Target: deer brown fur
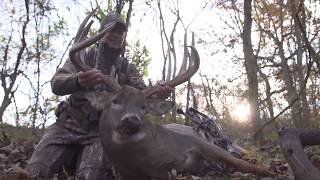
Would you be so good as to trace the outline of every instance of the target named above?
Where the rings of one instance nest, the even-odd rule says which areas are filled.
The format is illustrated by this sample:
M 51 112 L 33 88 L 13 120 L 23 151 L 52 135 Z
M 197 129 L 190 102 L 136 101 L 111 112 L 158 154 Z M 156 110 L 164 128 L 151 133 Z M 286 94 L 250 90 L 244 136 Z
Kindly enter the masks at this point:
M 101 109 L 102 113 L 100 121 L 100 135 L 104 151 L 110 159 L 115 168 L 125 179 L 132 180 L 139 180 L 155 178 L 158 179 L 168 179 L 168 173 L 173 169 L 179 173 L 197 174 L 200 173 L 205 161 L 217 162 L 221 161 L 229 164 L 233 166 L 238 170 L 244 172 L 250 172 L 264 176 L 272 176 L 272 174 L 263 168 L 234 157 L 224 150 L 217 146 L 209 143 L 199 137 L 191 127 L 177 124 L 157 125 L 151 124 L 145 117 L 146 113 L 150 113 L 154 115 L 160 115 L 169 110 L 173 106 L 172 102 L 157 99 L 145 98 L 144 94 L 139 90 L 128 86 L 124 86 L 118 91 L 110 94 L 101 92 L 93 96 L 101 98 L 90 98 L 95 100 L 95 106 Z

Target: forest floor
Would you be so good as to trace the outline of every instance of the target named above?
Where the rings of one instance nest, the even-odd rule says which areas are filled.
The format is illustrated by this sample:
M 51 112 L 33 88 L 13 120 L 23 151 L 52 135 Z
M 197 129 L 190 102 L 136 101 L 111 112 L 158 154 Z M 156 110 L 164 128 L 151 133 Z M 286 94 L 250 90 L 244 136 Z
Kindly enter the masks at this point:
M 40 139 L 43 133 L 43 130 L 34 130 L 24 127 L 15 127 L 8 125 L 0 124 L 0 180 L 27 180 L 24 169 L 27 161 L 31 155 L 35 146 Z M 264 146 L 256 147 L 251 144 L 250 140 L 238 140 L 236 143 L 247 150 L 243 158 L 244 159 L 253 163 L 262 165 L 278 175 L 277 179 L 294 179 L 292 171 L 288 164 L 285 160 L 281 152 L 281 149 L 276 141 L 271 141 Z M 272 178 L 260 178 L 254 175 L 236 172 L 232 173 L 227 173 L 210 171 L 201 177 L 189 176 L 191 177 L 180 177 L 176 179 L 195 180 L 213 180 L 218 179 L 226 180 L 233 179 L 237 180 L 256 179 L 269 180 Z M 320 168 L 320 150 L 317 146 L 307 148 L 304 150 L 316 167 Z M 65 172 L 48 179 L 49 180 L 77 180 Z M 121 178 L 116 178 L 117 180 Z

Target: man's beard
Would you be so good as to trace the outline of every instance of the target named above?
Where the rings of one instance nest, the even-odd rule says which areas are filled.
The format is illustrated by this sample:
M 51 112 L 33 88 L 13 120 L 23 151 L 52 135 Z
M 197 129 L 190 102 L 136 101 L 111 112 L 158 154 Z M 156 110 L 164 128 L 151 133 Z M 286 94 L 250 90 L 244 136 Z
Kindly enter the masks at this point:
M 115 64 L 119 57 L 122 49 L 120 48 L 114 48 L 110 47 L 105 43 L 100 43 L 98 46 L 98 51 L 96 68 L 97 68 L 100 70 L 108 69 L 107 70 L 108 73 L 110 69 L 109 69 L 111 64 Z
M 102 45 L 104 50 L 104 54 L 107 60 L 109 60 L 113 61 L 117 59 L 117 57 L 119 57 L 121 52 L 121 48 L 117 48 L 111 47 L 106 43 L 105 43 L 103 44 Z

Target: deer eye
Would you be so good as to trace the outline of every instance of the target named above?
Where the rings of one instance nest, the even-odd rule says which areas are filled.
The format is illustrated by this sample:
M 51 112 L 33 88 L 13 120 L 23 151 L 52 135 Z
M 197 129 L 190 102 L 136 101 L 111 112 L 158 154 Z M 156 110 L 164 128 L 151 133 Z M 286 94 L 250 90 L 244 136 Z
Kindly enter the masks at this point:
M 122 109 L 122 105 L 119 103 L 121 103 L 120 99 L 116 98 L 114 98 L 113 100 L 112 98 L 111 105 L 112 103 L 112 107 L 114 110 L 118 110 Z
M 115 98 L 112 100 L 112 103 L 118 105 L 119 104 L 119 100 Z
M 144 105 L 143 104 L 140 108 L 140 113 L 145 114 L 146 112 L 146 106 Z

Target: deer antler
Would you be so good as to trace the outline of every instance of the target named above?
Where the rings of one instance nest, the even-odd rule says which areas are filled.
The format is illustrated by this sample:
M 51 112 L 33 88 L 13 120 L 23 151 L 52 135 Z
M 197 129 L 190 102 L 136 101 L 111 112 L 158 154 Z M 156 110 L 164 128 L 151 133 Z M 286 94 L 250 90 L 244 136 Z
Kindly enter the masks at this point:
M 80 54 L 82 53 L 83 49 L 93 44 L 103 37 L 106 34 L 113 28 L 116 23 L 116 22 L 109 23 L 105 28 L 105 29 L 94 36 L 87 39 L 87 35 L 93 22 L 92 20 L 86 25 L 88 21 L 93 15 L 96 12 L 97 8 L 90 13 L 88 15 L 83 21 L 80 26 L 74 40 L 74 44 L 71 48 L 69 52 L 69 56 L 70 60 L 75 66 L 79 71 L 87 71 L 93 68 L 89 66 L 83 61 L 83 60 L 82 56 Z M 117 83 L 112 75 L 103 75 L 102 78 L 103 82 L 115 90 L 118 90 L 122 87 Z
M 174 87 L 179 85 L 185 82 L 191 78 L 197 71 L 199 68 L 200 62 L 200 58 L 198 53 L 195 47 L 191 46 L 187 46 L 190 47 L 192 49 L 193 53 L 193 57 L 190 59 L 188 69 L 184 72 L 180 74 L 179 74 L 173 79 L 164 84 L 170 87 Z
M 190 59 L 188 69 L 180 74 L 179 74 L 174 78 L 171 80 L 164 83 L 164 85 L 168 86 L 173 88 L 185 82 L 191 78 L 197 71 L 199 68 L 200 62 L 200 58 L 198 53 L 195 47 L 191 46 L 187 46 L 190 47 L 193 52 L 193 55 Z M 146 97 L 149 97 L 155 93 L 156 91 L 155 87 L 151 87 L 144 90 L 142 91 L 144 92 Z

